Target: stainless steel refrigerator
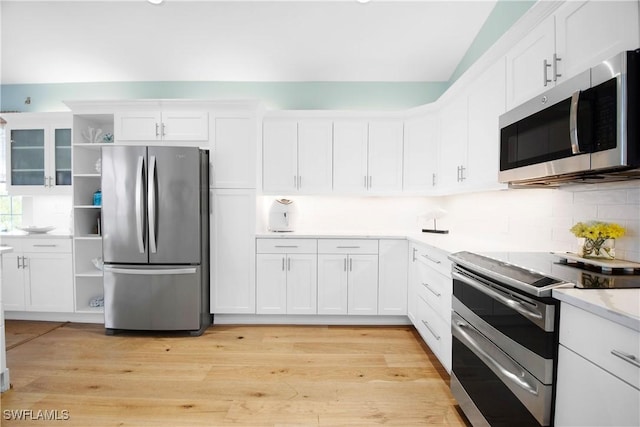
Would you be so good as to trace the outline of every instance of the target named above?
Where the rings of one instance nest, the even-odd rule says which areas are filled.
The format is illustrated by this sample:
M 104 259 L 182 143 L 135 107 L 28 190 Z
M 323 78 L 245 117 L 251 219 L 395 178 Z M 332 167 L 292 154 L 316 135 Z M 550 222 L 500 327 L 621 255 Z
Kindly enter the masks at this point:
M 120 146 L 102 147 L 102 212 L 101 221 L 104 268 L 104 305 L 106 334 L 112 334 L 118 330 L 172 331 L 188 331 L 193 335 L 200 335 L 211 323 L 209 308 L 209 245 L 208 152 L 194 147 Z

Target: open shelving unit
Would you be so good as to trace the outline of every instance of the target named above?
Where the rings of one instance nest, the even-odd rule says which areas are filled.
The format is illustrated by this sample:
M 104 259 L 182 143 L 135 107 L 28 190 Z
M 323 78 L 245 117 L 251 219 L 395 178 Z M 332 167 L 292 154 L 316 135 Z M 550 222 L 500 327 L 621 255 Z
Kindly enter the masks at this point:
M 103 313 L 103 307 L 91 307 L 90 302 L 95 298 L 103 296 L 103 272 L 95 266 L 93 260 L 102 258 L 102 238 L 99 225 L 101 214 L 101 206 L 93 205 L 93 195 L 101 187 L 101 173 L 97 163 L 101 157 L 101 150 L 102 146 L 111 144 L 103 142 L 91 142 L 86 139 L 89 128 L 101 129 L 103 134 L 108 132 L 113 134 L 114 122 L 114 114 L 73 114 L 73 155 L 72 159 L 73 179 L 74 256 L 75 304 L 75 311 L 81 313 Z

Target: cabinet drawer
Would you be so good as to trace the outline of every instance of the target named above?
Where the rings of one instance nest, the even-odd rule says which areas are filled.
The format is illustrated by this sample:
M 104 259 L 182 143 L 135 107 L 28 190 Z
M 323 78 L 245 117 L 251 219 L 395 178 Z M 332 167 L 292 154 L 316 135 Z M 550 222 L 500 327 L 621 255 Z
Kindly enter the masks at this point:
M 443 275 L 422 263 L 417 263 L 417 279 L 414 285 L 417 286 L 417 294 L 429 304 L 442 319 L 448 319 L 451 315 L 451 304 L 452 286 L 451 279 Z
M 31 238 L 23 240 L 22 245 L 22 252 L 44 252 L 49 253 L 53 252 L 60 253 L 71 253 L 71 248 L 72 246 L 71 239 L 58 239 L 36 238 L 32 239 Z
M 640 367 L 634 365 L 629 359 L 634 356 L 636 364 L 640 358 L 640 334 L 636 331 L 578 308 L 566 303 L 562 303 L 561 308 L 560 331 L 560 343 L 609 372 L 637 388 L 640 388 Z M 628 356 L 626 361 L 624 355 Z
M 257 253 L 300 253 L 313 254 L 317 253 L 317 240 L 313 239 L 285 239 L 256 239 Z
M 448 277 L 451 277 L 451 262 L 448 258 L 448 253 L 444 251 L 431 247 L 415 245 L 413 247 L 412 259 L 421 262 L 430 267 L 435 269 L 442 274 Z
M 424 299 L 417 297 L 417 329 L 427 344 L 439 359 L 444 349 L 443 344 L 445 341 L 445 335 L 450 333 L 445 323 L 427 303 Z
M 320 239 L 318 242 L 318 253 L 337 254 L 378 254 L 378 239 Z

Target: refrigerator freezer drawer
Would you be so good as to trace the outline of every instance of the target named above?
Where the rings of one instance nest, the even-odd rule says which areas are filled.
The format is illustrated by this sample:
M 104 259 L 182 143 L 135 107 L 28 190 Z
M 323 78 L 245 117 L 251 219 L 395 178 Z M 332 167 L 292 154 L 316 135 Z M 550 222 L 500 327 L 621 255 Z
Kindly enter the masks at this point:
M 104 272 L 105 329 L 172 331 L 198 330 L 200 328 L 201 282 L 200 266 L 145 266 L 105 265 Z

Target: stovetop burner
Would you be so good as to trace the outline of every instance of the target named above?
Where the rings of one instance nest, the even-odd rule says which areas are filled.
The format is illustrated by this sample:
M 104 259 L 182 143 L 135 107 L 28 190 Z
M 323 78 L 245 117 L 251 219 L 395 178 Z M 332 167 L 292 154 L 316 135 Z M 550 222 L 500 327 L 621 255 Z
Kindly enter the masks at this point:
M 508 278 L 515 282 L 517 288 L 533 295 L 543 296 L 550 295 L 552 287 L 572 287 L 586 289 L 640 288 L 640 264 L 619 260 L 601 260 L 585 259 L 571 253 L 529 252 L 512 252 L 475 254 L 468 252 L 461 252 L 452 255 L 451 259 L 455 262 L 470 264 L 502 277 Z

